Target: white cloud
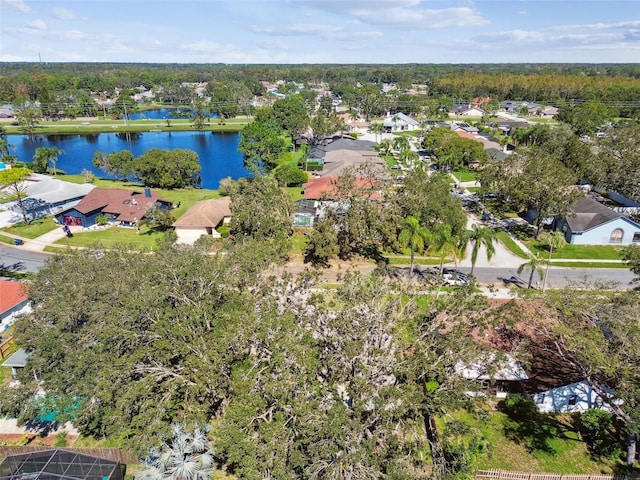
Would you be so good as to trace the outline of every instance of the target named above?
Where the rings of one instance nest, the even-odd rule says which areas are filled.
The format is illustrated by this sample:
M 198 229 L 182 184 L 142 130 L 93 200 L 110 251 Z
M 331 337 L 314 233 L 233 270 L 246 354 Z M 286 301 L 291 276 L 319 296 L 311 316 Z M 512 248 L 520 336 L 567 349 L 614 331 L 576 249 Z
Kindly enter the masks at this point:
M 248 27 L 251 32 L 277 36 L 318 36 L 326 40 L 347 41 L 356 41 L 376 38 L 382 36 L 382 32 L 372 31 L 346 31 L 341 27 L 316 24 L 298 24 L 283 27 L 279 26 L 260 26 L 252 25 Z
M 28 28 L 36 30 L 40 30 L 43 31 L 47 29 L 47 25 L 46 24 L 43 20 L 39 19 L 36 19 L 32 21 L 27 23 Z
M 517 14 L 522 15 L 528 15 L 528 12 L 526 10 L 522 10 L 517 12 L 519 13 Z
M 269 50 L 279 51 L 286 50 L 288 47 L 286 43 L 282 41 L 270 39 L 259 43 L 259 47 L 264 49 Z
M 569 29 L 574 30 L 594 30 L 617 29 L 627 29 L 640 28 L 640 20 L 636 20 L 634 21 L 629 21 L 606 24 L 607 23 L 579 24 L 561 25 L 553 27 L 555 29 L 560 29 L 565 30 Z
M 76 30 L 69 30 L 71 31 L 66 31 L 52 32 L 52 34 L 62 39 L 69 40 L 83 40 L 88 38 L 88 35 L 83 32 Z
M 341 28 L 322 24 L 295 24 L 297 25 L 281 26 L 263 26 L 251 25 L 248 27 L 250 31 L 258 33 L 276 36 L 290 36 L 309 35 L 313 36 L 318 35 L 324 36 L 341 30 Z
M 423 2 L 419 0 L 314 0 L 299 0 L 299 4 L 312 8 L 342 15 L 350 15 L 360 22 L 372 25 L 395 28 L 424 29 L 438 29 L 450 27 L 464 27 L 485 25 L 489 23 L 476 9 L 469 7 L 459 7 L 439 9 L 420 8 Z
M 226 47 L 218 42 L 214 42 L 206 40 L 201 40 L 201 41 L 185 44 L 181 44 L 180 47 L 183 50 L 195 52 L 207 52 L 211 53 L 223 51 Z
M 57 7 L 53 9 L 52 10 L 52 16 L 60 20 L 72 20 L 76 18 L 76 14 L 72 11 L 68 9 L 61 7 Z
M 32 9 L 21 0 L 0 0 L 0 7 L 2 8 L 11 9 L 19 11 L 23 13 L 29 13 Z

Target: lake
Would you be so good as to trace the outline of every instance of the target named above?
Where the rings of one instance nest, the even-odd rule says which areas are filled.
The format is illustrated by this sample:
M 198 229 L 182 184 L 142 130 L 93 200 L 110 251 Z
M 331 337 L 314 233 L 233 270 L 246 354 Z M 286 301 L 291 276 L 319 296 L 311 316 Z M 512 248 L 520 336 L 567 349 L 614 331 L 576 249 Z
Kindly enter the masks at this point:
M 237 151 L 240 133 L 182 132 L 145 132 L 128 134 L 120 133 L 105 133 L 85 135 L 37 135 L 30 137 L 26 135 L 7 135 L 7 140 L 10 146 L 10 153 L 17 155 L 19 161 L 31 162 L 38 147 L 57 147 L 66 152 L 59 156 L 56 167 L 69 174 L 80 174 L 85 168 L 99 177 L 108 177 L 104 173 L 94 167 L 92 163 L 94 152 L 112 153 L 123 150 L 130 150 L 136 158 L 151 148 L 168 149 L 187 149 L 195 151 L 200 156 L 202 188 L 217 189 L 221 179 L 227 177 L 235 179 L 251 175 L 244 167 L 242 155 Z
M 163 108 L 159 109 L 154 109 L 133 113 L 128 115 L 130 120 L 145 120 L 143 119 L 152 120 L 160 119 L 162 120 L 166 119 L 185 118 L 190 118 L 191 114 L 191 109 L 187 108 Z M 209 118 L 217 118 L 217 113 L 210 113 Z

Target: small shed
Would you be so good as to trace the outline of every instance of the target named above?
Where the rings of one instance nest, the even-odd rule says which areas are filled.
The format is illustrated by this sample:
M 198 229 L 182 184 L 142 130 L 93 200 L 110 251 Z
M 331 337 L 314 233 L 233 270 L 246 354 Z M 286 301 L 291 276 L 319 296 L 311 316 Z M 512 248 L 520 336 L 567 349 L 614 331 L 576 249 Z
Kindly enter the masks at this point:
M 8 357 L 0 366 L 12 368 L 12 378 L 16 380 L 20 371 L 26 367 L 27 361 L 29 356 L 24 349 L 20 348 Z M 38 380 L 37 375 L 33 374 L 37 381 Z
M 60 449 L 52 449 L 7 456 L 0 464 L 0 480 L 123 480 L 125 476 L 126 466 L 116 461 L 79 453 L 70 450 Z

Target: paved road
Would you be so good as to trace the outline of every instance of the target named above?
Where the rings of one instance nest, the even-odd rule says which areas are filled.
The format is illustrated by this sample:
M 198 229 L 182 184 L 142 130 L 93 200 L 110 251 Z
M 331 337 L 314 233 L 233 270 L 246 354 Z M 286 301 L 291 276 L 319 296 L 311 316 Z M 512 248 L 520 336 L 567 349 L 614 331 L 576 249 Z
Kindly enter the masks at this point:
M 0 243 L 0 269 L 24 273 L 30 273 L 37 272 L 44 264 L 47 259 L 51 255 L 40 252 L 36 252 L 20 249 L 20 247 L 14 247 L 6 245 Z
M 578 285 L 586 282 L 592 285 L 596 284 L 605 287 L 609 286 L 613 288 L 626 289 L 633 287 L 630 283 L 635 276 L 630 270 L 615 268 L 601 268 L 593 269 L 549 267 L 546 288 L 560 288 L 571 285 Z M 515 275 L 528 283 L 529 275 L 529 270 L 525 270 L 521 274 L 517 274 L 517 268 L 485 267 L 477 267 L 473 270 L 479 284 L 493 284 L 497 287 L 504 285 L 503 279 L 508 279 Z M 534 282 L 540 283 L 537 272 L 534 276 Z M 471 268 L 461 267 L 460 270 L 468 273 Z
M 547 288 L 560 288 L 568 285 L 581 283 L 587 281 L 592 284 L 614 285 L 618 288 L 631 288 L 630 282 L 635 277 L 632 272 L 626 269 L 611 269 L 607 268 L 589 269 L 550 267 L 548 273 Z M 40 252 L 29 251 L 21 248 L 0 244 L 0 268 L 25 273 L 31 273 L 39 270 L 51 255 Z M 527 282 L 529 272 L 525 271 L 521 274 L 517 275 L 517 268 L 512 266 L 476 266 L 474 272 L 479 284 L 492 284 L 498 287 L 504 285 L 503 279 L 509 279 L 515 274 Z M 344 270 L 334 268 L 325 272 L 328 281 L 332 283 L 339 272 L 344 273 Z M 356 268 L 367 274 L 374 269 L 373 264 L 364 264 Z M 302 271 L 307 265 L 301 265 L 297 269 L 293 267 L 286 269 L 295 274 Z M 460 266 L 460 270 L 468 273 L 471 269 L 467 266 Z M 536 274 L 535 281 L 540 280 Z

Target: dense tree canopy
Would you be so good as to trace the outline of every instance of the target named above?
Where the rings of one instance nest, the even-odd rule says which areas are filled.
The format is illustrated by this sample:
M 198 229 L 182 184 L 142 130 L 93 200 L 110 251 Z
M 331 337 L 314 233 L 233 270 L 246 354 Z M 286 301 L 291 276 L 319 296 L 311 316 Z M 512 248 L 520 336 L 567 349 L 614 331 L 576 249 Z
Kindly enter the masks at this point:
M 241 133 L 241 137 L 238 149 L 243 155 L 245 168 L 253 172 L 269 171 L 277 166 L 277 161 L 282 154 L 286 151 L 286 144 L 282 134 L 282 130 L 267 114 L 265 119 L 261 119 L 259 110 L 256 119 L 247 125 Z
M 200 174 L 201 168 L 198 155 L 195 151 L 184 149 L 165 150 L 153 148 L 134 159 L 131 170 L 133 175 L 147 186 L 172 189 L 198 185 L 201 183 Z
M 30 290 L 36 309 L 16 326 L 16 340 L 31 353 L 28 370 L 36 369 L 62 420 L 74 414 L 74 423 L 85 435 L 108 436 L 112 441 L 124 443 L 141 453 L 164 437 L 173 422 L 212 424 L 216 460 L 239 478 L 296 478 L 319 475 L 325 478 L 343 478 L 348 471 L 351 478 L 427 478 L 422 452 L 430 442 L 435 451 L 442 451 L 436 432 L 424 433 L 425 422 L 431 425 L 431 417 L 459 405 L 461 382 L 453 372 L 456 358 L 467 358 L 472 350 L 461 331 L 460 309 L 471 312 L 478 304 L 474 295 L 434 299 L 428 316 L 408 296 L 394 294 L 381 279 L 348 275 L 329 303 L 311 294 L 309 281 L 269 278 L 263 273 L 274 258 L 261 246 L 249 242 L 239 250 L 231 249 L 225 255 L 203 256 L 197 250 L 177 249 L 150 256 L 92 249 L 54 258 L 36 276 Z M 38 384 L 25 375 L 21 387 L 5 389 L 0 396 L 0 411 L 19 415 L 22 420 L 34 417 L 38 409 L 31 396 Z M 454 474 L 460 466 L 439 455 L 437 467 Z

